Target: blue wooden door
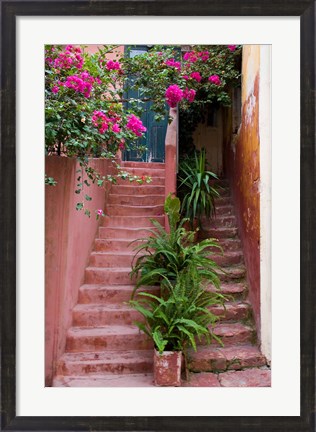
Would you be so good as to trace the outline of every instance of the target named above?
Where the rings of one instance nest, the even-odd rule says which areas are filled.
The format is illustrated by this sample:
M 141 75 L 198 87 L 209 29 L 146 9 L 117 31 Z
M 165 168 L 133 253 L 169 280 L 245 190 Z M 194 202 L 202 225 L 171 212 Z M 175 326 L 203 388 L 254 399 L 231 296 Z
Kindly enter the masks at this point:
M 143 113 L 141 117 L 142 122 L 147 129 L 143 137 L 139 139 L 137 144 L 142 147 L 146 147 L 146 151 L 140 151 L 132 150 L 123 152 L 123 160 L 130 161 L 157 162 L 164 162 L 165 158 L 165 139 L 168 122 L 168 112 L 166 108 L 166 115 L 163 121 L 158 122 L 154 120 L 155 113 L 151 110 L 152 102 L 146 102 L 142 104 L 143 109 Z M 125 96 L 127 100 L 131 98 L 137 99 L 140 98 L 139 91 L 133 88 L 132 82 L 134 77 L 130 77 L 129 82 L 129 88 L 125 91 Z M 126 47 L 126 52 L 131 57 L 138 55 L 140 55 L 148 50 L 148 46 L 138 46 L 134 47 Z M 129 106 L 127 101 L 126 106 Z

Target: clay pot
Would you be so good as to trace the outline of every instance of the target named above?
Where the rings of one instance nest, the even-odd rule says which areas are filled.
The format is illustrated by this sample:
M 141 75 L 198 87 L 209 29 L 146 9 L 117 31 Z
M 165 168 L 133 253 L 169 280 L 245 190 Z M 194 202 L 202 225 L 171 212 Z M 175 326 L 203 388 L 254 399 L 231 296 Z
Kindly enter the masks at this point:
M 182 356 L 182 352 L 178 351 L 166 351 L 161 354 L 158 351 L 154 350 L 154 382 L 156 386 L 181 386 L 181 372 Z

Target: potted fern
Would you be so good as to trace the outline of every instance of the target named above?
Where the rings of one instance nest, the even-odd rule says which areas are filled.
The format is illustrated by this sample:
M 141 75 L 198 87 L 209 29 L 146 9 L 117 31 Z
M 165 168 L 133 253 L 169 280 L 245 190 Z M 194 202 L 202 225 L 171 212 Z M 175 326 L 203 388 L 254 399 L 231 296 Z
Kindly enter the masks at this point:
M 205 289 L 201 279 L 201 275 L 196 267 L 192 264 L 187 268 L 179 272 L 176 278 L 172 283 L 163 275 L 164 283 L 164 295 L 160 297 L 147 292 L 138 292 L 138 300 L 131 300 L 129 304 L 143 316 L 144 320 L 135 322 L 139 329 L 152 339 L 155 347 L 154 354 L 154 379 L 155 385 L 164 386 L 181 386 L 181 375 L 182 357 L 186 367 L 186 347 L 193 347 L 194 351 L 198 348 L 195 341 L 204 339 L 204 342 L 210 343 L 213 338 L 220 341 L 218 337 L 212 333 L 212 328 L 218 317 L 210 312 L 210 307 L 215 304 L 222 304 L 225 299 L 223 295 L 218 292 L 212 292 Z
M 194 235 L 194 231 L 189 231 L 183 226 L 187 219 L 180 220 L 180 208 L 181 204 L 179 198 L 173 197 L 170 193 L 165 201 L 164 208 L 168 218 L 170 229 L 169 233 L 156 219 L 151 221 L 153 225 L 154 229 L 149 229 L 152 236 L 136 240 L 139 244 L 135 247 L 136 253 L 132 265 L 132 269 L 131 276 L 136 276 L 136 286 L 134 291 L 142 286 L 162 284 L 162 290 L 167 280 L 174 281 L 179 273 L 192 265 L 195 266 L 202 279 L 218 288 L 220 283 L 217 271 L 218 265 L 210 258 L 215 248 L 221 250 L 217 240 L 213 239 L 207 239 L 195 244 Z

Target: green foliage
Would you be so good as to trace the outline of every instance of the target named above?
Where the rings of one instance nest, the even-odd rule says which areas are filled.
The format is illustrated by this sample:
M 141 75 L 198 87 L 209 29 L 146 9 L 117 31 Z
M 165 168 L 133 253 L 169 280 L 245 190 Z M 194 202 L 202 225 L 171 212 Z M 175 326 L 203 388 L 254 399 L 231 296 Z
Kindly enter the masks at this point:
M 57 182 L 53 177 L 48 177 L 45 173 L 45 185 L 54 186 L 56 186 Z
M 132 300 L 128 303 L 134 308 L 145 318 L 145 322 L 137 321 L 135 324 L 154 341 L 155 346 L 161 354 L 164 351 L 181 351 L 185 350 L 187 346 L 192 346 L 196 351 L 196 339 L 201 340 L 202 336 L 208 344 L 213 338 L 217 340 L 221 343 L 220 339 L 212 333 L 212 327 L 219 317 L 211 313 L 209 308 L 216 304 L 223 304 L 225 297 L 218 292 L 211 292 L 206 290 L 201 283 L 201 274 L 193 264 L 177 273 L 175 280 L 171 282 L 162 274 L 164 281 L 165 294 L 162 298 L 146 292 L 139 292 L 137 300 Z
M 183 161 L 179 164 L 178 183 L 178 193 L 182 200 L 181 212 L 182 216 L 190 219 L 191 225 L 193 228 L 193 223 L 196 217 L 201 227 L 201 221 L 203 216 L 210 218 L 215 211 L 214 198 L 219 196 L 218 192 L 210 183 L 211 179 L 218 178 L 215 174 L 206 169 L 206 161 L 205 150 L 203 149 L 199 155 L 195 152 L 193 160 L 188 159 Z
M 174 281 L 177 277 L 178 273 L 192 266 L 195 267 L 202 280 L 206 280 L 219 289 L 219 278 L 216 271 L 218 267 L 216 263 L 209 258 L 211 254 L 210 248 L 217 248 L 221 249 L 216 240 L 212 239 L 206 239 L 198 243 L 194 243 L 194 231 L 187 231 L 183 226 L 186 219 L 180 221 L 180 199 L 169 195 L 165 202 L 165 210 L 168 217 L 170 228 L 170 233 L 156 220 L 151 220 L 155 229 L 149 229 L 151 236 L 146 238 L 141 239 L 141 244 L 135 247 L 136 253 L 133 264 L 131 275 L 137 275 L 137 282 L 134 292 L 141 286 L 160 284 L 162 280 Z

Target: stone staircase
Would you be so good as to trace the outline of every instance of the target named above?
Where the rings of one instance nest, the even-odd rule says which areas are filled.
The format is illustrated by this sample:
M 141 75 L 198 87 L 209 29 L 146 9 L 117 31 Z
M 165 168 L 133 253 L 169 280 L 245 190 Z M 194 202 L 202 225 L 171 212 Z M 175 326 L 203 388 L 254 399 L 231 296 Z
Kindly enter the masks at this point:
M 57 366 L 57 372 L 53 386 L 95 386 L 144 387 L 153 385 L 152 369 L 153 365 L 153 343 L 132 324 L 138 317 L 138 313 L 126 304 L 130 299 L 134 286 L 129 274 L 134 253 L 131 241 L 150 234 L 145 229 L 151 227 L 150 218 L 154 218 L 163 224 L 164 220 L 163 208 L 164 198 L 164 164 L 151 164 L 126 162 L 121 165 L 132 174 L 141 175 L 150 175 L 153 180 L 151 184 L 135 185 L 121 181 L 112 187 L 103 224 L 100 228 L 90 259 L 89 265 L 85 271 L 85 283 L 80 287 L 78 303 L 73 310 L 73 323 L 67 334 L 66 349 Z M 251 318 L 251 308 L 247 300 L 247 289 L 241 244 L 238 236 L 234 212 L 227 185 L 222 183 L 222 196 L 216 201 L 216 218 L 211 222 L 206 223 L 199 237 L 217 237 L 225 253 L 214 258 L 223 269 L 220 276 L 222 281 L 222 292 L 230 297 L 225 307 L 215 307 L 211 310 L 222 318 L 213 331 L 223 340 L 224 348 L 215 343 L 210 346 L 200 346 L 198 352 L 188 351 L 188 367 L 191 372 L 190 381 L 183 384 L 193 386 L 231 386 L 238 386 L 235 373 L 243 373 L 240 383 L 248 382 L 252 385 L 269 385 L 270 373 L 266 365 L 266 360 L 256 345 L 256 335 Z M 158 287 L 147 287 L 148 291 L 158 293 Z

